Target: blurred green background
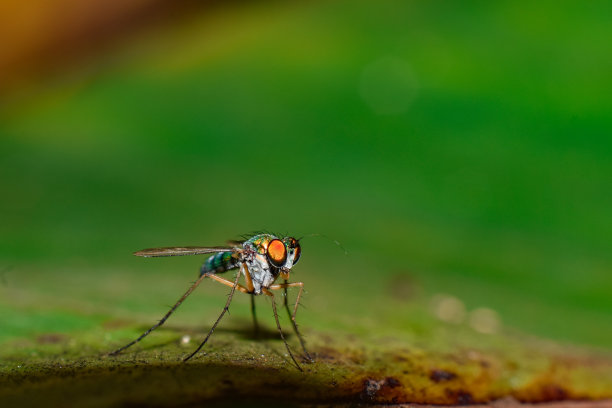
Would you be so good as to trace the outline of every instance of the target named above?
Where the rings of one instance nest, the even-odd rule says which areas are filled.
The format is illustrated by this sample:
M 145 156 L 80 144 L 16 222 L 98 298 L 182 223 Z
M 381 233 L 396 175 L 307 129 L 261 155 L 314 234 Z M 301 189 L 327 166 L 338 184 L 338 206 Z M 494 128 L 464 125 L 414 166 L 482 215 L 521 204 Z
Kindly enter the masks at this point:
M 461 299 L 469 310 L 484 306 L 498 312 L 504 327 L 562 341 L 608 348 L 612 345 L 612 112 L 612 5 L 607 2 L 515 2 L 317 1 L 313 2 L 243 2 L 199 8 L 168 24 L 157 22 L 77 62 L 3 95 L 0 119 L 0 341 L 57 333 L 86 331 L 116 317 L 151 322 L 162 315 L 195 277 L 203 258 L 137 259 L 130 252 L 150 246 L 219 245 L 249 231 L 264 229 L 299 236 L 318 232 L 341 242 L 349 255 L 324 238 L 303 238 L 303 258 L 292 278 L 306 282 L 304 326 L 322 331 L 339 325 L 350 331 L 380 318 L 386 304 L 400 311 L 410 307 L 401 297 L 425 306 L 433 294 L 446 293 Z M 227 289 L 208 284 L 181 308 L 177 322 L 207 326 L 220 309 Z M 232 315 L 248 319 L 248 298 L 232 308 Z

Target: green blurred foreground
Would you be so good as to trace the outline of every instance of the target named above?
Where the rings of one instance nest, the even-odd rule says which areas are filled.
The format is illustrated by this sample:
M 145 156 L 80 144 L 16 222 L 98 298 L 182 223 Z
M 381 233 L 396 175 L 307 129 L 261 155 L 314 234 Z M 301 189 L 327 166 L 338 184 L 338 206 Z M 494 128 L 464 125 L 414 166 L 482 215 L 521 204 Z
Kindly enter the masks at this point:
M 193 18 L 182 26 L 154 33 L 117 53 L 112 64 L 98 67 L 84 77 L 53 82 L 36 99 L 4 105 L 0 145 L 0 333 L 3 373 L 19 383 L 19 371 L 58 374 L 57 364 L 106 371 L 133 361 L 171 365 L 198 342 L 221 309 L 228 289 L 206 281 L 162 329 L 116 363 L 96 356 L 126 342 L 160 318 L 196 277 L 202 257 L 141 260 L 129 254 L 144 247 L 174 245 L 223 245 L 225 240 L 261 228 L 297 235 L 320 232 L 341 242 L 348 254 L 324 238 L 304 238 L 303 256 L 292 278 L 306 283 L 307 292 L 298 318 L 320 356 L 313 381 L 329 378 L 331 368 L 357 375 L 334 381 L 355 396 L 387 377 L 376 362 L 407 353 L 397 378 L 402 395 L 372 393 L 374 401 L 462 402 L 459 387 L 475 401 L 511 394 L 525 399 L 603 396 L 612 388 L 610 360 L 533 339 L 516 334 L 517 330 L 557 340 L 599 347 L 607 354 L 612 343 L 612 253 L 608 237 L 612 227 L 612 142 L 610 54 L 610 7 L 608 3 L 580 5 L 497 3 L 471 8 L 397 1 L 378 4 L 352 2 L 246 5 Z M 250 327 L 247 298 L 239 296 L 197 367 L 239 367 L 247 378 L 251 370 L 274 369 L 293 378 L 296 374 L 282 356 L 281 342 L 240 338 Z M 437 387 L 428 376 L 446 363 L 462 382 Z M 476 309 L 495 320 L 486 331 L 473 324 Z M 434 302 L 451 294 L 450 314 L 438 313 Z M 273 329 L 270 305 L 260 298 L 259 313 Z M 487 374 L 489 388 L 474 390 L 480 370 Z M 322 347 L 329 342 L 340 360 L 329 362 Z M 488 361 L 486 369 L 470 356 L 473 351 Z M 180 379 L 193 380 L 187 369 L 177 368 Z M 184 333 L 194 338 L 186 345 L 178 345 Z M 365 353 L 363 359 L 349 360 L 352 352 Z M 409 373 L 426 376 L 421 385 Z M 538 397 L 525 396 L 533 386 Z

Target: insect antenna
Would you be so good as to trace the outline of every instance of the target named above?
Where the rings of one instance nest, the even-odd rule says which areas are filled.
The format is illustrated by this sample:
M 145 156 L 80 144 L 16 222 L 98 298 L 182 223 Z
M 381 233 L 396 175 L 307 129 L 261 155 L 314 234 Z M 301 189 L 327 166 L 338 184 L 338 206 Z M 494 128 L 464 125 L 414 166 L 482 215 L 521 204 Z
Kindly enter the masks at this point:
M 339 241 L 331 238 L 323 234 L 317 233 L 313 233 L 301 237 L 296 240 L 300 241 L 306 237 L 319 237 L 324 238 L 332 242 L 338 246 L 344 253 L 344 255 L 348 255 L 348 252 L 342 245 Z

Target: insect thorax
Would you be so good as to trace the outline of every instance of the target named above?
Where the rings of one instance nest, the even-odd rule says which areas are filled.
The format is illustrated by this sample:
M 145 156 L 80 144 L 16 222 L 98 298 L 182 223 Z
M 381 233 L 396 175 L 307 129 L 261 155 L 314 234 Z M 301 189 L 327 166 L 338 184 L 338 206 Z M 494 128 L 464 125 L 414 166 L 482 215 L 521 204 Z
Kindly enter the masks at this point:
M 251 238 L 243 243 L 244 252 L 244 260 L 248 268 L 253 283 L 254 289 L 256 294 L 260 294 L 262 288 L 266 288 L 273 284 L 279 273 L 278 269 L 270 265 L 266 255 L 266 250 L 268 243 L 277 238 L 269 234 L 261 234 Z M 242 270 L 243 275 L 246 272 Z

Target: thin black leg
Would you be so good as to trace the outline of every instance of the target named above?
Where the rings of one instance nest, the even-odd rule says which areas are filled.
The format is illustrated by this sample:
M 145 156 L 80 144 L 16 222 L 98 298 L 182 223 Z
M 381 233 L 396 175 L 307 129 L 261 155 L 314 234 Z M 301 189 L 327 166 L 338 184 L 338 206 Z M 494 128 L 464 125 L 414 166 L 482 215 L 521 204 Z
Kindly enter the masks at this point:
M 250 295 L 251 301 L 251 309 L 254 327 L 254 333 L 256 337 L 259 335 L 259 327 L 256 315 L 255 300 L 255 295 Z
M 215 322 L 202 343 L 198 347 L 195 351 L 186 357 L 183 361 L 184 363 L 190 359 L 201 350 L 208 340 L 214 331 L 216 327 L 226 312 L 227 312 L 236 288 L 238 285 L 238 281 L 240 277 L 240 273 L 237 273 L 236 278 L 229 295 L 226 304 L 217 320 Z
M 159 322 L 150 328 L 139 337 L 135 340 L 120 348 L 112 352 L 108 353 L 108 355 L 116 355 L 126 349 L 130 347 L 140 341 L 154 330 L 163 324 L 168 318 L 204 279 L 207 275 L 202 275 L 193 284 L 177 302 L 166 314 Z
M 285 338 L 281 328 L 278 316 L 275 299 L 274 294 L 268 290 L 264 288 L 262 291 L 268 296 L 272 297 L 272 303 L 273 311 L 276 322 L 277 327 L 281 337 L 285 345 L 289 355 L 296 366 L 300 371 L 304 371 L 303 370 L 296 360 Z
M 300 332 L 299 332 L 297 324 L 295 320 L 295 316 L 291 313 L 288 302 L 288 289 L 286 285 L 284 288 L 284 306 L 288 314 L 290 320 L 292 324 L 294 330 L 300 342 L 302 348 L 306 357 L 312 362 L 313 360 L 306 348 L 304 339 Z M 296 303 L 299 302 L 299 298 L 296 299 Z M 289 283 L 286 279 L 285 284 Z

